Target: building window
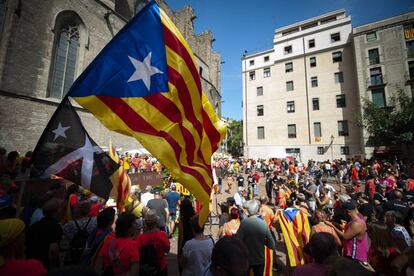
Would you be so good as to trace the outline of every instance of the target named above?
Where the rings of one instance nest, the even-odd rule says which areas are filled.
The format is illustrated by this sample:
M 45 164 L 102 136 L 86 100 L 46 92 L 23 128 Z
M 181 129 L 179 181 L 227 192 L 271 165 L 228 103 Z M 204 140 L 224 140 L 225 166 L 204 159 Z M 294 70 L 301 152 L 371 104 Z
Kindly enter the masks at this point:
M 313 98 L 312 100 L 313 110 L 319 110 L 319 98 Z
M 271 72 L 269 66 L 268 68 L 264 68 L 263 70 L 264 78 L 270 77 L 271 76 Z
M 340 154 L 343 155 L 349 155 L 349 147 L 347 146 L 341 146 L 340 149 Z
M 341 95 L 336 95 L 336 102 L 337 108 L 342 108 L 346 107 L 346 98 L 344 94 L 339 94 Z
M 309 59 L 310 63 L 310 67 L 316 67 L 316 57 L 310 57 L 310 61 Z
M 284 48 L 284 53 L 285 55 L 288 54 L 292 53 L 292 46 L 287 46 L 285 47 Z
M 414 78 L 414 61 L 410 61 L 408 62 L 409 76 L 410 80 L 413 80 Z
M 255 80 L 255 71 L 250 71 L 249 74 L 249 79 L 250 81 Z
M 293 63 L 291 62 L 287 63 L 285 63 L 285 71 L 286 73 L 293 72 Z
M 315 39 L 310 39 L 308 42 L 308 47 L 310 48 L 314 48 L 315 46 Z
M 288 138 L 296 138 L 296 124 L 289 124 L 288 127 Z
M 268 62 L 270 60 L 269 57 L 270 56 L 265 56 L 264 58 L 264 62 Z
M 2 36 L 2 32 L 4 24 L 6 12 L 5 4 L 5 0 L 0 0 L 0 37 Z
M 386 106 L 385 93 L 384 88 L 380 88 L 378 89 L 372 89 L 371 94 L 372 92 L 372 102 L 376 105 L 380 107 L 384 107 Z
M 377 67 L 375 68 L 371 68 L 370 71 L 370 84 L 374 86 L 377 85 L 382 85 L 383 83 L 383 79 L 381 67 Z
M 317 154 L 319 155 L 323 155 L 324 153 L 324 147 L 317 147 Z
M 202 67 L 199 67 L 199 76 L 202 77 L 203 69 Z
M 261 139 L 265 139 L 265 131 L 263 126 L 259 126 L 261 127 L 257 127 L 257 135 L 258 139 L 263 140 Z
M 373 32 L 367 33 L 366 36 L 366 41 L 369 42 L 375 41 L 377 40 L 377 36 L 375 31 Z
M 311 77 L 311 86 L 314 87 L 318 87 L 318 81 L 317 77 Z
M 289 91 L 293 91 L 294 89 L 294 85 L 293 81 L 290 81 L 286 82 L 286 90 Z
M 339 32 L 337 33 L 331 34 L 331 43 L 337 42 L 340 41 L 340 34 Z
M 343 76 L 343 72 L 336 72 L 335 74 L 334 72 L 335 83 L 343 83 L 344 81 Z
M 314 125 L 314 136 L 317 137 L 322 137 L 321 128 L 321 123 L 319 122 L 315 122 Z
M 65 23 L 60 26 L 56 33 L 57 37 L 55 41 L 53 70 L 52 71 L 51 87 L 49 97 L 59 99 L 63 98 L 71 86 L 75 78 L 76 68 L 77 64 L 80 38 L 79 31 L 79 25 L 75 24 Z
M 374 48 L 376 49 L 372 49 L 368 50 L 369 62 L 370 65 L 379 64 L 380 62 L 379 52 L 378 48 Z
M 341 136 L 347 136 L 349 135 L 348 128 L 348 121 L 346 120 L 342 120 L 344 121 L 338 121 L 338 135 Z
M 288 101 L 287 104 L 287 113 L 294 113 L 295 111 L 295 105 L 294 101 Z
M 255 63 L 255 61 L 254 60 L 250 60 L 249 62 L 249 66 L 253 66 Z
M 412 41 L 407 41 L 406 43 L 407 57 L 410 58 L 414 58 L 414 40 L 410 40 Z
M 264 116 L 264 106 L 262 105 L 258 105 L 257 108 L 257 116 Z
M 257 96 L 263 96 L 263 87 L 257 87 Z
M 340 62 L 342 62 L 342 51 L 336 51 L 338 52 L 334 52 L 333 51 L 332 56 L 333 63 Z

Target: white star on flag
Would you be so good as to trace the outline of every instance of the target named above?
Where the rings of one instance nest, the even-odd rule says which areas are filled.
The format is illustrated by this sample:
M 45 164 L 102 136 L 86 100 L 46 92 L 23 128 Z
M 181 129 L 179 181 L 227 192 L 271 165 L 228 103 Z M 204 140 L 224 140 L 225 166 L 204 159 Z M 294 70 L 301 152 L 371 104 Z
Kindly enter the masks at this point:
M 64 127 L 63 127 L 61 123 L 59 121 L 59 124 L 57 128 L 51 131 L 55 134 L 54 140 L 53 138 L 54 141 L 59 137 L 67 138 L 65 132 L 66 130 L 70 128 L 70 126 Z
M 151 85 L 151 76 L 156 74 L 160 74 L 164 73 L 157 68 L 151 65 L 151 52 L 149 52 L 142 62 L 130 56 L 128 56 L 131 62 L 135 68 L 134 72 L 128 80 L 127 82 L 130 82 L 138 80 L 142 80 L 144 84 L 148 90 L 149 92 Z
M 85 189 L 90 189 L 91 182 L 93 169 L 95 148 L 90 141 L 87 135 L 85 135 L 85 142 L 83 147 L 79 148 L 60 158 L 57 162 L 53 164 L 44 171 L 42 177 L 47 177 L 50 175 L 57 175 L 70 164 L 78 160 L 82 159 L 81 176 L 81 184 Z

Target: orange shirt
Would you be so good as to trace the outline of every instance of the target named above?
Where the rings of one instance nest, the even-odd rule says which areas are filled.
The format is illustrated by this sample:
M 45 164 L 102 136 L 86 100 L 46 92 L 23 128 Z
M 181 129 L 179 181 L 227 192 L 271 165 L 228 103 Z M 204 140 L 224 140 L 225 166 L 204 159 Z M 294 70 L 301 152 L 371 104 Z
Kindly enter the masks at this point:
M 270 207 L 266 205 L 262 205 L 260 209 L 260 215 L 261 215 L 263 219 L 269 227 L 271 226 L 274 219 L 275 215 L 273 211 Z

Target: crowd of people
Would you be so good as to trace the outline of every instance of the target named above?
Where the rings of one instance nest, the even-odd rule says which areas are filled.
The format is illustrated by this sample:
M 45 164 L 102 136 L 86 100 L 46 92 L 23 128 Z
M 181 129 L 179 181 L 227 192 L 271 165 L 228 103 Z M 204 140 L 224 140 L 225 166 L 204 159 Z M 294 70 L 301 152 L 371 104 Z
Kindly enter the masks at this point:
M 219 203 L 218 232 L 207 236 L 198 218 L 199 205 L 193 197 L 180 195 L 172 178 L 165 190 L 148 186 L 141 190 L 133 186 L 123 211 L 74 184 L 67 187 L 55 181 L 46 192 L 29 205 L 18 206 L 19 181 L 14 181 L 24 172 L 30 158 L 30 152 L 21 158 L 17 152 L 7 153 L 0 148 L 0 275 L 170 275 L 167 258 L 172 242 L 177 242 L 177 265 L 181 275 L 270 275 L 280 273 L 291 275 L 414 275 L 414 247 L 412 241 L 414 233 L 414 217 L 412 201 L 414 194 L 414 164 L 374 160 L 340 160 L 302 163 L 292 159 L 248 160 L 217 159 L 213 163 L 218 184 L 217 194 L 227 194 L 227 200 Z M 280 251 L 286 252 L 286 259 L 280 260 Z
M 161 173 L 162 167 L 161 163 L 154 157 L 149 155 L 141 155 L 138 153 L 132 154 L 125 152 L 120 158 L 120 164 L 128 174 L 135 174 L 147 172 L 156 172 Z

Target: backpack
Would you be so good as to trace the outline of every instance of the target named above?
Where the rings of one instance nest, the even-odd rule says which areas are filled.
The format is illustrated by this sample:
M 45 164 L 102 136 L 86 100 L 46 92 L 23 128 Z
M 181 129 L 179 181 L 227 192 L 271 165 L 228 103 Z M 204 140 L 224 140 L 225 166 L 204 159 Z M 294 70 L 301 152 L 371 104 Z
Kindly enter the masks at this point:
M 140 251 L 139 271 L 139 275 L 142 276 L 156 276 L 161 274 L 161 269 L 160 265 L 158 261 L 157 250 L 154 243 L 150 243 L 140 248 L 142 249 Z
M 75 234 L 70 242 L 70 247 L 69 251 L 70 261 L 73 264 L 78 263 L 80 262 L 85 248 L 89 238 L 89 235 L 87 231 L 87 228 L 91 220 L 91 218 L 90 217 L 88 221 L 86 224 L 83 228 L 81 228 L 76 220 L 74 220 L 74 222 L 78 230 Z

